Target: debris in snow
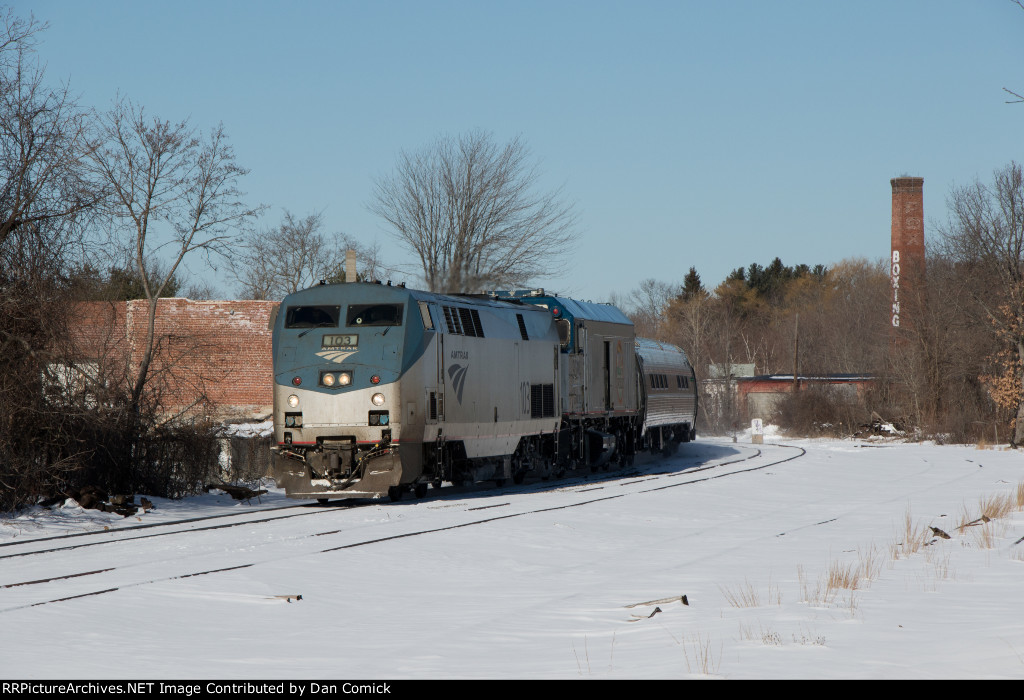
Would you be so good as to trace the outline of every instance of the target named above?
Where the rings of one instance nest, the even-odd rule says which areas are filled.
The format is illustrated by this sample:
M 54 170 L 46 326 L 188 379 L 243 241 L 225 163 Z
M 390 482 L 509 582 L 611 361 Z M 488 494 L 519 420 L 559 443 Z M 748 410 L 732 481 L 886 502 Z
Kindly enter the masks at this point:
M 893 423 L 886 421 L 876 412 L 872 412 L 871 422 L 866 424 L 861 425 L 859 430 L 854 433 L 854 437 L 861 437 L 867 435 L 873 436 L 894 437 L 905 435 L 905 431 L 898 429 Z
M 689 605 L 686 594 L 681 596 L 676 596 L 639 603 L 626 605 L 625 608 L 631 608 L 662 604 L 674 602 L 679 602 L 684 605 Z
M 643 619 L 648 619 L 652 618 L 656 614 L 662 612 L 661 607 L 656 607 L 650 614 L 645 616 L 643 615 L 635 615 L 631 616 L 635 619 L 630 620 L 630 622 L 634 622 Z
M 239 486 L 227 484 L 209 484 L 205 487 L 207 492 L 214 489 L 218 489 L 228 493 L 234 500 L 244 500 L 248 501 L 255 496 L 259 502 L 259 496 L 267 493 L 267 489 L 254 490 L 244 486 Z
M 222 430 L 223 437 L 238 437 L 242 438 L 261 437 L 268 437 L 273 434 L 273 420 L 266 420 L 256 423 L 248 423 L 226 424 Z
M 929 526 L 932 534 L 944 539 L 951 539 L 950 535 L 945 532 L 939 528 Z
M 991 519 L 986 515 L 982 515 L 981 517 L 963 525 L 962 528 L 988 523 Z
M 84 509 L 97 510 L 127 517 L 136 514 L 140 508 L 134 502 L 134 495 L 117 494 L 111 496 L 98 487 L 88 485 L 77 489 L 69 489 L 57 496 L 45 499 L 38 504 L 43 507 L 50 508 L 54 506 L 65 507 L 69 505 L 77 505 Z M 153 505 L 147 499 L 143 499 L 142 509 L 152 509 Z

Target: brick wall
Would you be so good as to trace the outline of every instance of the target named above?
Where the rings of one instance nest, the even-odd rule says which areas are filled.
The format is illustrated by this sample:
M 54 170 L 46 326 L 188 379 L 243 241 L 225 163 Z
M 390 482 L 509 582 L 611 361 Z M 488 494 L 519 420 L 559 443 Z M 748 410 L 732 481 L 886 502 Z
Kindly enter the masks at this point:
M 155 330 L 157 350 L 150 372 L 152 391 L 158 393 L 165 413 L 209 413 L 216 419 L 260 420 L 272 413 L 272 345 L 268 320 L 279 302 L 247 300 L 235 301 L 196 301 L 180 298 L 158 300 Z M 148 316 L 148 302 L 142 299 L 126 302 L 89 302 L 79 304 L 74 315 L 72 334 L 81 359 L 101 362 L 107 376 L 118 377 L 133 376 L 144 353 Z

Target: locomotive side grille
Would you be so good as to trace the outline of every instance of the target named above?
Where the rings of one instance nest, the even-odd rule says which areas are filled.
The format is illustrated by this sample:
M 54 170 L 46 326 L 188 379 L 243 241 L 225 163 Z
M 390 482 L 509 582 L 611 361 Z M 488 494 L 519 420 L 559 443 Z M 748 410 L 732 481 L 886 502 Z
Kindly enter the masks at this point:
M 484 337 L 484 334 L 478 310 L 473 309 L 469 309 L 462 307 L 452 307 L 444 306 L 443 310 L 447 327 L 449 333 L 474 337 Z
M 531 384 L 531 418 L 537 418 L 554 417 L 555 413 L 554 408 L 554 397 L 553 384 Z
M 431 420 L 436 420 L 438 415 L 437 408 L 437 398 L 435 392 L 429 392 L 429 416 Z
M 525 340 L 529 340 L 529 338 L 524 319 L 522 314 L 516 314 L 518 324 L 522 339 Z
M 443 307 L 448 332 L 454 334 L 461 334 L 461 326 L 457 315 L 451 307 Z
M 459 307 L 457 308 L 460 317 L 463 334 L 469 336 L 475 336 L 476 334 L 472 316 L 470 309 Z

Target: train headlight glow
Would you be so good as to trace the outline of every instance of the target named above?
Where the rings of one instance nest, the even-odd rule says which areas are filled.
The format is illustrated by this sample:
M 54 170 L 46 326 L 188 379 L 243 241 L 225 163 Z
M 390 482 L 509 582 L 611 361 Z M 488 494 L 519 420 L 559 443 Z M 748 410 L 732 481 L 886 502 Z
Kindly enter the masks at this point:
M 383 405 L 385 402 L 385 396 L 381 393 L 376 393 L 371 397 L 371 401 L 374 405 L 379 406 Z
M 349 372 L 341 372 L 338 377 L 338 381 L 339 385 L 343 386 L 347 386 L 351 384 L 352 380 L 352 374 Z
M 289 406 L 293 408 L 297 407 L 299 403 L 299 397 L 293 394 L 288 397 L 287 401 Z
M 321 380 L 324 386 L 330 387 L 334 386 L 336 380 L 334 374 L 330 373 L 325 373 L 321 375 Z

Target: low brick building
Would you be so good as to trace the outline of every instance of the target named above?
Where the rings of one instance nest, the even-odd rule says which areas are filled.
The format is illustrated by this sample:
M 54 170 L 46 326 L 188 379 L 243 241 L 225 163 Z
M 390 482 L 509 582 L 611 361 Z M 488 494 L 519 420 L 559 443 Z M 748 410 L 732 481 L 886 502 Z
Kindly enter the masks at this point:
M 158 394 L 164 414 L 204 414 L 218 420 L 263 420 L 272 413 L 272 348 L 269 321 L 280 302 L 251 300 L 229 301 L 197 301 L 181 298 L 167 298 L 158 300 L 155 331 L 157 352 L 150 370 L 150 389 Z M 107 377 L 132 376 L 136 370 L 144 353 L 148 316 L 148 303 L 145 299 L 123 302 L 86 302 L 78 305 L 72 321 L 72 336 L 80 362 Z
M 793 392 L 794 384 L 793 375 L 761 375 L 734 379 L 740 411 L 745 420 L 756 418 L 767 420 L 771 418 L 780 400 Z M 874 382 L 874 376 L 867 374 L 829 374 L 825 375 L 802 375 L 798 377 L 798 388 L 802 390 L 811 387 L 828 387 L 850 397 L 859 396 Z

